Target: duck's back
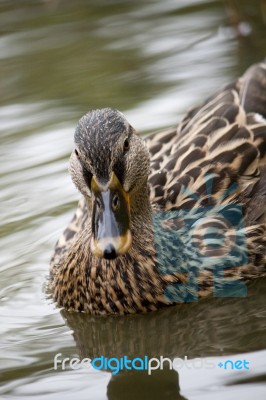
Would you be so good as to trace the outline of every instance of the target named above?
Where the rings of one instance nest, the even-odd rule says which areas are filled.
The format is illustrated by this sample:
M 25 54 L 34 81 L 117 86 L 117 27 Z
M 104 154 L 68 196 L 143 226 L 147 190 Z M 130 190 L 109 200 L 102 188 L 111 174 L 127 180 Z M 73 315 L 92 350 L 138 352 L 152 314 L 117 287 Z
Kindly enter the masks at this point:
M 174 208 L 187 208 L 206 204 L 207 200 L 212 202 L 231 201 L 231 197 L 223 196 L 227 189 L 235 183 L 237 187 L 234 197 L 239 199 L 246 208 L 246 218 L 248 224 L 265 222 L 266 218 L 266 76 L 266 63 L 261 63 L 253 66 L 239 79 L 233 84 L 227 86 L 202 104 L 190 111 L 176 129 L 171 130 L 153 135 L 146 140 L 152 156 L 150 177 L 151 199 L 154 207 L 163 210 L 170 210 Z M 254 210 L 253 204 L 260 205 Z
M 247 278 L 266 275 L 266 88 L 266 63 L 261 63 L 251 67 L 243 77 L 208 99 L 202 105 L 191 110 L 176 129 L 150 136 L 147 140 L 152 156 L 150 178 L 151 199 L 155 217 L 155 238 L 160 253 L 167 254 L 171 249 L 175 249 L 169 260 L 169 266 L 179 253 L 182 254 L 180 265 L 184 263 L 184 270 L 193 269 L 197 270 L 199 294 L 203 296 L 209 291 L 205 289 L 213 285 L 213 274 L 216 269 L 220 275 L 230 279 Z M 180 243 L 174 243 L 177 236 Z M 200 270 L 204 271 L 201 279 Z M 188 260 L 187 264 L 182 260 Z

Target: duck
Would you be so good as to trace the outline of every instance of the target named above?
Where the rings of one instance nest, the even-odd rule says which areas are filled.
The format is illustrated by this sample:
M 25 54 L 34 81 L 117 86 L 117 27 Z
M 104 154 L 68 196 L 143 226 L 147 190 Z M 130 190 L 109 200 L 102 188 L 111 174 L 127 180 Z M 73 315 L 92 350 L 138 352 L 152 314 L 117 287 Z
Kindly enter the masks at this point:
M 97 109 L 88 112 L 79 121 L 74 134 L 74 146 L 70 157 L 69 170 L 73 182 L 82 196 L 72 219 L 57 241 L 50 265 L 49 289 L 54 303 L 68 311 L 83 312 L 98 315 L 143 313 L 182 303 L 196 302 L 206 297 L 247 297 L 249 280 L 266 276 L 266 61 L 251 66 L 241 77 L 224 87 L 190 110 L 176 127 L 153 133 L 145 137 L 139 135 L 120 111 L 111 108 Z

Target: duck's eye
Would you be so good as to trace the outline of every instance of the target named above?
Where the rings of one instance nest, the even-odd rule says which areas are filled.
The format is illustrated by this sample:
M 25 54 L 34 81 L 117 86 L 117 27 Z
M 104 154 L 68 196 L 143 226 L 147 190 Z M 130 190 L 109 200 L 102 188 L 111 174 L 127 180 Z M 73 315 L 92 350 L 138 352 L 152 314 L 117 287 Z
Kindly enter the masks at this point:
M 124 151 L 126 152 L 129 148 L 129 140 L 127 137 L 124 142 Z
M 80 155 L 79 154 L 78 150 L 76 149 L 75 148 L 75 153 L 78 158 L 79 158 Z
M 112 207 L 115 212 L 119 207 L 120 203 L 120 202 L 118 194 L 115 194 L 112 200 Z

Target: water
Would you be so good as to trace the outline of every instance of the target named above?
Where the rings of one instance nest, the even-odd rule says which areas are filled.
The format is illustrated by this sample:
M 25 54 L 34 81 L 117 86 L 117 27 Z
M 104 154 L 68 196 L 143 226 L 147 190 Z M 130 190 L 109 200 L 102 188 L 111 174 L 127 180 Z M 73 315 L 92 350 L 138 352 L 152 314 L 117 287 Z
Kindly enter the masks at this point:
M 240 74 L 252 63 L 265 57 L 265 2 L 226 2 L 218 1 L 129 0 L 125 1 L 26 1 L 2 1 L 0 5 L 0 72 L 1 168 L 0 172 L 1 226 L 0 336 L 1 340 L 0 397 L 10 399 L 144 399 L 251 399 L 265 399 L 266 346 L 265 280 L 258 280 L 250 285 L 248 299 L 208 299 L 196 304 L 182 305 L 155 313 L 121 318 L 78 315 L 58 310 L 46 296 L 44 287 L 48 273 L 48 264 L 56 240 L 72 215 L 79 197 L 67 173 L 68 158 L 72 148 L 74 128 L 79 118 L 89 109 L 108 106 L 115 107 L 124 112 L 133 126 L 143 133 L 174 125 L 180 120 L 185 110 Z M 156 371 L 150 376 L 140 370 L 111 376 L 110 371 L 54 369 L 54 356 L 61 352 L 63 357 L 95 357 L 104 356 L 153 357 L 188 358 L 197 361 L 196 367 Z M 228 358 L 250 360 L 250 371 L 226 371 L 216 366 Z M 207 361 L 215 363 L 216 369 L 198 368 Z

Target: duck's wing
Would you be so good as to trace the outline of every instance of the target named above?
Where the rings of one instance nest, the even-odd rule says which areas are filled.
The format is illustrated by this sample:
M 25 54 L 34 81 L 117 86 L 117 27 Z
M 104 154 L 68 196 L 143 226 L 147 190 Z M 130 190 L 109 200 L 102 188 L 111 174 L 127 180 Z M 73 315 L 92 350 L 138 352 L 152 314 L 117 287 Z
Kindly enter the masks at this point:
M 266 64 L 262 63 L 253 66 L 238 80 L 210 98 L 200 106 L 191 110 L 175 130 L 155 135 L 147 142 L 152 154 L 151 167 L 151 173 L 149 179 L 151 190 L 151 197 L 153 205 L 166 210 L 178 207 L 194 207 L 206 204 L 206 201 L 214 203 L 221 202 L 229 202 L 233 199 L 240 198 L 245 202 L 243 191 L 253 195 L 252 199 L 259 195 L 263 201 L 265 193 L 261 188 L 265 179 L 264 165 L 266 160 Z M 229 189 L 234 184 L 238 186 L 233 195 Z
M 221 106 L 227 103 L 228 105 L 234 103 L 235 97 L 232 98 L 232 92 L 236 93 L 239 99 L 236 103 L 236 105 L 241 104 L 246 114 L 251 113 L 258 114 L 265 118 L 266 118 L 266 61 L 261 63 L 253 65 L 246 71 L 244 75 L 234 82 L 224 87 L 223 90 L 216 93 L 208 98 L 205 102 L 198 106 L 191 109 L 184 118 L 182 122 L 178 127 L 178 132 L 182 132 L 184 135 L 184 129 L 186 126 L 198 113 L 203 111 L 205 114 L 205 108 L 209 109 L 208 105 L 212 107 L 212 100 L 217 99 Z M 224 118 L 228 117 L 225 113 Z
M 214 278 L 217 291 L 223 278 L 232 280 L 244 277 L 248 279 L 266 274 L 266 122 L 266 64 L 262 63 L 254 66 L 246 72 L 242 78 L 213 96 L 200 106 L 192 109 L 178 126 L 175 132 L 168 133 L 170 141 L 167 143 L 167 134 L 155 135 L 149 144 L 150 148 L 159 149 L 152 155 L 149 181 L 154 215 L 154 223 L 155 241 L 161 265 L 167 263 L 166 273 L 175 276 L 177 271 L 189 271 L 199 295 L 203 296 L 213 290 Z M 162 143 L 160 149 L 158 143 Z

